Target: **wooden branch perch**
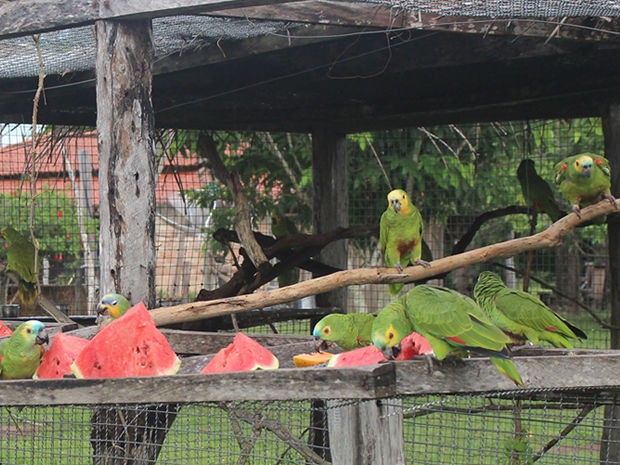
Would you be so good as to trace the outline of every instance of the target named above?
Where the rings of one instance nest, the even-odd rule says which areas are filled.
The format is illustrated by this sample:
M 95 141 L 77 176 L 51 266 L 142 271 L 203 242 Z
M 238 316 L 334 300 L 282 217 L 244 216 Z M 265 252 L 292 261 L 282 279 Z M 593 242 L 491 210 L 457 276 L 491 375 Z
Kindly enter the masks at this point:
M 572 213 L 562 218 L 543 231 L 534 235 L 494 244 L 433 261 L 428 269 L 420 266 L 407 267 L 401 274 L 392 268 L 363 268 L 342 271 L 271 291 L 262 291 L 251 294 L 203 302 L 197 302 L 151 310 L 151 315 L 158 326 L 197 320 L 284 303 L 351 285 L 380 284 L 415 281 L 476 263 L 482 263 L 502 257 L 507 257 L 532 250 L 555 247 L 560 244 L 563 236 L 580 224 L 602 215 L 612 213 L 617 209 L 618 201 L 615 206 L 605 200 L 581 210 L 581 219 Z

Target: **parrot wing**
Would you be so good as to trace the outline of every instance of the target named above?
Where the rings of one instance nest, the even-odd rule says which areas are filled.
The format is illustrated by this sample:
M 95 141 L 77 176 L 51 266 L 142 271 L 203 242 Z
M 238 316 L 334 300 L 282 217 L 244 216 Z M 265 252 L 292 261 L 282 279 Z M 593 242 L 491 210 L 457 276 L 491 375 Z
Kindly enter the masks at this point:
M 32 243 L 25 237 L 13 228 L 9 226 L 3 228 L 0 232 L 7 242 L 7 261 L 6 270 L 14 272 L 19 278 L 18 291 L 20 299 L 23 303 L 32 304 L 36 299 L 37 294 L 35 270 L 35 249 Z

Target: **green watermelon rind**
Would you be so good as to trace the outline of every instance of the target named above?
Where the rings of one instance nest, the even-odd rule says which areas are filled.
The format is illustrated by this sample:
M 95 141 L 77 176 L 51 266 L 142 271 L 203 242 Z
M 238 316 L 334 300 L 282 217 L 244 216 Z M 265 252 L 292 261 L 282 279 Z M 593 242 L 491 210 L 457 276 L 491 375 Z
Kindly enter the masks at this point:
M 89 343 L 78 356 L 71 366 L 72 373 L 78 378 L 98 378 L 145 377 L 173 375 L 177 373 L 182 362 L 171 347 L 164 334 L 157 329 L 149 313 L 144 304 L 140 302 L 129 310 L 121 317 L 112 321 L 93 337 Z
M 63 333 L 57 333 L 54 337 L 50 346 L 42 356 L 41 363 L 33 375 L 33 379 L 56 379 L 71 374 L 71 364 L 89 341 L 86 339 Z M 62 366 L 66 368 L 60 373 L 58 373 Z M 58 375 L 51 376 L 55 371 Z
M 337 368 L 351 367 L 373 365 L 387 360 L 383 353 L 374 345 L 367 346 L 340 353 L 331 357 L 327 364 L 328 367 Z
M 233 342 L 216 353 L 213 357 L 201 371 L 202 374 L 246 371 L 259 370 L 269 370 L 279 368 L 279 361 L 272 352 L 250 337 L 242 333 L 237 333 L 233 339 Z M 255 363 L 248 363 L 253 360 Z

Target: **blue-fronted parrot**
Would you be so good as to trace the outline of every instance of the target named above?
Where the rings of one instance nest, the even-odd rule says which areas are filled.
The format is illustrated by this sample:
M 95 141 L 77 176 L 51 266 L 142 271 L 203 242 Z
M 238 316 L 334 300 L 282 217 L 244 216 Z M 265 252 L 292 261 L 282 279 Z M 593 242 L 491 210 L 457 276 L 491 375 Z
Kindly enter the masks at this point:
M 7 246 L 7 258 L 6 271 L 14 273 L 18 280 L 18 295 L 21 302 L 26 305 L 30 305 L 35 302 L 38 294 L 37 281 L 35 273 L 35 248 L 31 241 L 16 230 L 11 226 L 6 226 L 0 229 L 0 234 L 6 240 Z
M 28 320 L 17 327 L 11 336 L 0 343 L 0 379 L 24 379 L 31 378 L 39 366 L 44 350 L 43 344 L 47 344 L 49 340 L 44 324 L 37 320 Z
M 391 355 L 390 351 L 399 345 L 403 339 L 414 331 L 413 325 L 409 320 L 406 314 L 405 299 L 405 295 L 396 298 L 378 312 L 372 327 L 371 337 L 373 345 L 386 352 L 387 358 Z
M 552 188 L 536 171 L 534 161 L 530 159 L 523 159 L 517 170 L 517 175 L 523 196 L 529 208 L 536 212 L 546 213 L 551 219 L 554 222 L 558 220 L 565 215 L 556 202 Z
M 422 216 L 405 191 L 401 189 L 394 189 L 387 196 L 388 204 L 387 208 L 383 213 L 380 220 L 380 245 L 384 255 L 385 262 L 388 267 L 395 267 L 400 273 L 407 265 L 421 265 L 429 268 L 429 263 L 421 259 L 422 251 L 422 241 L 423 223 Z M 403 289 L 404 283 L 392 283 L 388 285 L 391 294 L 397 294 Z
M 544 340 L 556 347 L 573 348 L 573 340 L 586 339 L 587 335 L 583 331 L 554 312 L 539 299 L 528 293 L 523 291 L 507 287 L 498 274 L 486 270 L 479 275 L 474 290 L 474 296 L 480 305 L 493 322 L 517 343 L 529 341 L 535 344 Z
M 106 315 L 113 319 L 120 318 L 131 306 L 130 302 L 123 295 L 115 293 L 109 293 L 103 296 L 97 307 L 97 311 L 98 315 L 104 316 Z
M 321 339 L 325 344 L 322 343 L 319 347 L 320 350 L 326 348 L 327 343 L 334 343 L 346 351 L 361 347 L 371 345 L 371 329 L 376 315 L 368 313 L 351 313 L 347 314 L 333 313 L 322 318 L 315 326 L 313 330 L 313 336 Z
M 554 169 L 556 174 L 555 180 L 562 194 L 572 205 L 573 212 L 580 217 L 580 208 L 597 203 L 605 198 L 615 205 L 615 199 L 610 190 L 611 184 L 611 174 L 608 160 L 603 157 L 588 153 L 584 153 L 565 158 L 556 164 Z M 605 221 L 605 216 L 596 219 L 595 223 L 601 223 Z

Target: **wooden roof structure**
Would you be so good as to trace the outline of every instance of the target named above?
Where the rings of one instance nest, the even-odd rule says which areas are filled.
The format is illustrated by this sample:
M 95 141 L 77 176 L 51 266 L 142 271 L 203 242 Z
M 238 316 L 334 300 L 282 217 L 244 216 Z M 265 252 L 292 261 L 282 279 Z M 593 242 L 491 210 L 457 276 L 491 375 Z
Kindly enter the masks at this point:
M 122 3 L 73 1 L 53 3 L 12 0 L 0 3 L 0 122 L 30 122 L 37 74 L 37 56 L 29 33 L 42 32 L 41 47 L 46 68 L 45 102 L 39 109 L 39 122 L 72 125 L 95 125 L 96 116 L 95 77 L 95 38 L 91 25 L 98 19 L 152 19 L 155 50 L 152 97 L 157 127 L 309 132 L 320 126 L 347 132 L 428 124 L 540 118 L 563 118 L 599 115 L 608 103 L 620 100 L 620 5 L 616 1 L 460 2 L 455 1 L 229 0 Z

